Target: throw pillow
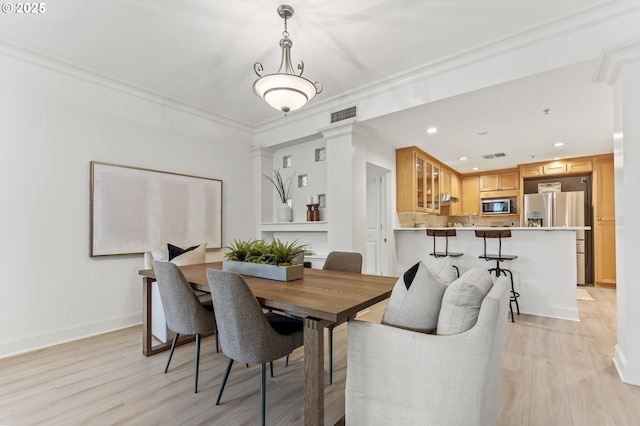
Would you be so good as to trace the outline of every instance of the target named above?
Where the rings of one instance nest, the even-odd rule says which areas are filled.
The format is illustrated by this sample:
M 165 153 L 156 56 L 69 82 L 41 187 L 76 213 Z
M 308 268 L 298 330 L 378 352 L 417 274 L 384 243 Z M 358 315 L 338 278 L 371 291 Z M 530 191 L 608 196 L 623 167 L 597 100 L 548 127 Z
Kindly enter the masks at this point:
M 167 244 L 168 254 L 168 260 L 173 263 L 179 266 L 202 263 L 206 263 L 206 243 L 184 249 L 171 244 Z
M 455 281 L 448 286 L 443 297 L 437 325 L 437 335 L 449 335 L 461 333 L 470 329 L 476 324 L 481 305 L 485 297 L 489 292 L 493 284 L 491 275 L 486 269 L 480 268 L 472 268 Z
M 403 274 L 395 285 L 382 318 L 382 323 L 388 325 L 426 333 L 431 333 L 436 329 L 442 298 L 446 288 L 446 283 L 431 271 L 440 271 L 439 263 L 449 263 L 450 268 L 450 260 L 443 258 L 437 260 L 438 265 L 434 268 L 427 267 L 423 262 L 417 263 Z

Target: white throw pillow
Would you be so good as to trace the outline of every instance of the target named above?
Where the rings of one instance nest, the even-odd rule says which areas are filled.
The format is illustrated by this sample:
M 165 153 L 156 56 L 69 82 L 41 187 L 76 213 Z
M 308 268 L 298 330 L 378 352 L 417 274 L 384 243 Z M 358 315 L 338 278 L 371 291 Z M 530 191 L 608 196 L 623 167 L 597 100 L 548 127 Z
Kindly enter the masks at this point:
M 476 324 L 481 304 L 493 285 L 491 275 L 486 269 L 480 268 L 472 268 L 455 281 L 448 286 L 443 297 L 437 325 L 437 335 L 449 335 L 461 333 L 470 329 Z
M 452 269 L 449 257 L 439 259 L 427 268 L 423 262 L 419 262 L 403 274 L 396 283 L 393 289 L 382 319 L 383 324 L 431 334 L 436 329 L 442 298 L 446 289 L 445 274 L 435 275 L 443 271 L 440 264 L 447 264 Z
M 169 261 L 179 266 L 202 263 L 206 263 L 206 251 L 207 243 L 203 243 L 195 248 L 187 251 L 169 260 L 169 252 L 167 247 L 161 248 L 155 248 L 150 251 L 154 260 L 165 261 Z
M 187 251 L 177 256 L 170 260 L 170 262 L 178 266 L 181 266 L 194 264 L 205 263 L 206 261 L 206 248 L 207 244 L 203 243 L 195 248 Z

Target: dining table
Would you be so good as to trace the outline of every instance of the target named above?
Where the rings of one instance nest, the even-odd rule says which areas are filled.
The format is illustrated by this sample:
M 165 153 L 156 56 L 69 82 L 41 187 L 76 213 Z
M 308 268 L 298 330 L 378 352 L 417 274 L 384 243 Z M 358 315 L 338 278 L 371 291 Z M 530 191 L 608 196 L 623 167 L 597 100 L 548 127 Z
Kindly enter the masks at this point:
M 324 425 L 324 331 L 327 326 L 344 322 L 353 317 L 359 312 L 389 297 L 397 278 L 393 277 L 305 268 L 302 279 L 290 281 L 279 281 L 243 275 L 253 294 L 264 308 L 283 311 L 303 318 L 304 328 L 304 425 Z M 143 355 L 149 356 L 169 348 L 170 342 L 154 344 L 151 331 L 151 287 L 156 278 L 152 268 L 138 271 L 143 278 Z M 222 270 L 222 262 L 201 263 L 179 267 L 187 280 L 195 290 L 210 292 L 205 270 L 210 268 Z M 178 343 L 187 343 L 190 339 L 183 339 Z

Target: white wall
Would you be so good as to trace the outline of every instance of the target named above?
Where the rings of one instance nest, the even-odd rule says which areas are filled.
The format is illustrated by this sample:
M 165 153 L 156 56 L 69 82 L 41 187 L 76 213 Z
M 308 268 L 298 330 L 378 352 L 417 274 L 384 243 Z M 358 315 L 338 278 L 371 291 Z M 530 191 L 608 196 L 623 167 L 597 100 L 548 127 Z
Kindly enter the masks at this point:
M 143 266 L 142 255 L 113 256 L 101 258 L 89 258 L 89 161 L 94 160 L 222 179 L 223 183 L 223 245 L 236 238 L 251 238 L 253 233 L 254 207 L 252 202 L 253 170 L 248 166 L 244 173 L 238 173 L 238 165 L 251 164 L 250 144 L 253 136 L 242 129 L 221 124 L 125 93 L 111 82 L 79 77 L 77 70 L 54 70 L 41 61 L 26 61 L 0 55 L 0 194 L 1 198 L 0 225 L 0 358 L 13 354 L 142 322 L 142 280 L 136 273 Z M 209 252 L 209 259 L 220 257 L 221 253 Z

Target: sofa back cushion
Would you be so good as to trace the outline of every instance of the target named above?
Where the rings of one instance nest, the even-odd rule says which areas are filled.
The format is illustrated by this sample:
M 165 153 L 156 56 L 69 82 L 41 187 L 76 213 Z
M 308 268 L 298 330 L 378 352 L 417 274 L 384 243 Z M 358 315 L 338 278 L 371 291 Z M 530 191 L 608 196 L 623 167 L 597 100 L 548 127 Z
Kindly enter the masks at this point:
M 489 292 L 493 285 L 491 274 L 485 269 L 481 268 L 472 268 L 448 286 L 443 296 L 437 324 L 437 335 L 449 335 L 461 333 L 470 329 L 476 324 L 481 305 L 485 297 Z
M 437 325 L 441 302 L 447 286 L 453 277 L 450 257 L 445 257 L 437 260 L 428 266 L 421 262 L 416 264 L 408 270 L 399 278 L 394 287 L 382 319 L 382 324 L 428 333 L 434 332 Z

